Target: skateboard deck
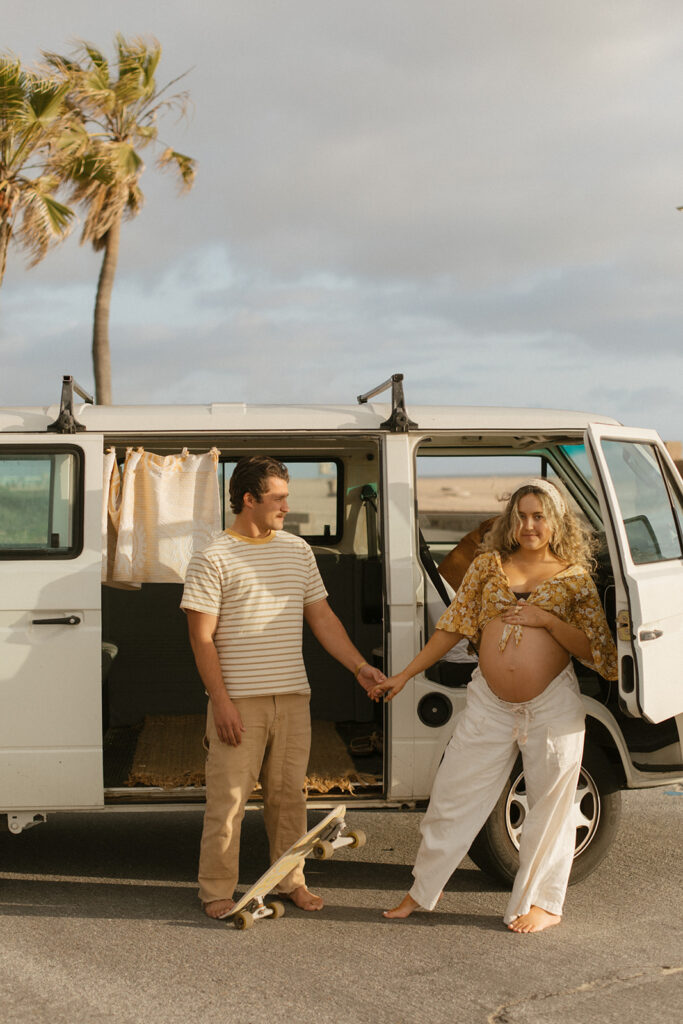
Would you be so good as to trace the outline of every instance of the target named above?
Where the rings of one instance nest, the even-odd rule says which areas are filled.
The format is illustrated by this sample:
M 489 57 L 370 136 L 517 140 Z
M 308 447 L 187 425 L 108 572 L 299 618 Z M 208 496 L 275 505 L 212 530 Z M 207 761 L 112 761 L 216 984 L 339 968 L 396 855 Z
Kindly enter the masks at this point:
M 264 904 L 264 897 L 304 858 L 312 853 L 318 859 L 329 859 L 337 848 L 348 846 L 358 848 L 365 844 L 365 835 L 359 830 L 345 832 L 345 819 L 346 809 L 344 805 L 338 805 L 315 826 L 303 835 L 268 868 L 264 873 L 244 894 L 226 917 L 240 930 L 251 927 L 255 920 L 265 917 L 279 918 L 284 915 L 285 907 L 277 899 Z

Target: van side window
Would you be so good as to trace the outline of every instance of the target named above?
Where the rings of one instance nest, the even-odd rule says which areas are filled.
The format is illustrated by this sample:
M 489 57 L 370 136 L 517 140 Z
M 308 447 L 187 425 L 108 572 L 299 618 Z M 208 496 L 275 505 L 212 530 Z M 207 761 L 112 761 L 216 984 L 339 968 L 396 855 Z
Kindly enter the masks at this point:
M 77 451 L 40 449 L 40 451 L 10 450 L 4 449 L 0 454 L 0 558 L 7 559 L 62 558 L 75 557 L 81 549 L 79 482 L 81 478 L 81 456 Z
M 618 500 L 632 559 L 635 564 L 651 563 L 681 558 L 683 554 L 679 532 L 669 494 L 654 447 L 646 444 L 604 439 L 601 444 Z
M 485 521 L 500 514 L 503 510 L 510 494 L 527 479 L 544 475 L 544 461 L 541 455 L 518 454 L 482 456 L 464 455 L 460 453 L 444 454 L 443 450 L 433 455 L 426 446 L 418 451 L 417 481 L 419 524 L 435 561 L 438 565 L 449 550 L 467 534 Z
M 343 462 L 337 459 L 322 461 L 299 456 L 293 457 L 277 453 L 276 457 L 286 465 L 290 476 L 288 505 L 290 510 L 286 517 L 284 530 L 302 537 L 311 544 L 323 545 L 338 542 L 341 538 L 343 530 L 343 503 L 344 491 Z M 219 470 L 222 474 L 222 499 L 224 528 L 229 528 L 234 517 L 230 509 L 229 496 L 229 482 L 235 459 L 221 460 Z

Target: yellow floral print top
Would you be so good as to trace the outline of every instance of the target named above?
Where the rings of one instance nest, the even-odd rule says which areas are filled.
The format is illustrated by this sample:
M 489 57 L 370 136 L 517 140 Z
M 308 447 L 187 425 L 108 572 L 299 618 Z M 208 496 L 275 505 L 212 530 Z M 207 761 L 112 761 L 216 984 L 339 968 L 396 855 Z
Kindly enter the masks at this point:
M 551 578 L 539 584 L 529 595 L 526 603 L 536 605 L 581 630 L 590 641 L 592 660 L 588 665 L 609 681 L 618 678 L 616 649 L 610 633 L 595 585 L 588 571 L 579 565 L 570 565 Z M 503 570 L 500 552 L 492 551 L 480 555 L 472 562 L 452 603 L 436 624 L 436 628 L 449 632 L 457 632 L 470 639 L 478 649 L 484 626 L 518 601 Z M 499 644 L 502 651 L 505 647 L 512 634 L 517 644 L 521 641 L 523 626 L 506 624 Z

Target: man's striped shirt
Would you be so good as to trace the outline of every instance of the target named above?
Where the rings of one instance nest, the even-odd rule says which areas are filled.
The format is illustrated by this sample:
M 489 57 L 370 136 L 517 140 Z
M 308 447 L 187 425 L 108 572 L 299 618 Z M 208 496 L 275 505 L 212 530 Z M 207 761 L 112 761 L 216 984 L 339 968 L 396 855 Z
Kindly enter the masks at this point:
M 303 539 L 283 531 L 272 531 L 269 537 L 258 539 L 247 538 L 227 530 L 204 550 L 193 555 L 187 570 L 181 608 L 218 615 L 218 624 L 214 639 L 226 688 L 231 698 L 310 692 L 302 654 L 303 607 L 325 598 L 327 594 L 310 547 Z

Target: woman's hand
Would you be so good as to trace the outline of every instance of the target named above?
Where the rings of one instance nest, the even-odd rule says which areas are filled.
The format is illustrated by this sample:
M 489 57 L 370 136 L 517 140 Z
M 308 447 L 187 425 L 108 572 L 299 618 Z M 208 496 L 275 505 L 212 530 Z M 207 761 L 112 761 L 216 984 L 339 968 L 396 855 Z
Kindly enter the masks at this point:
M 520 601 L 515 605 L 510 606 L 501 616 L 502 621 L 511 626 L 522 626 L 532 628 L 544 628 L 552 638 L 571 655 L 583 661 L 589 662 L 592 655 L 591 647 L 589 639 L 578 627 L 566 622 L 554 614 L 524 601 Z
M 403 673 L 388 678 L 368 693 L 373 700 L 378 701 L 383 697 L 387 701 L 392 700 L 403 688 L 406 684 L 409 678 Z
M 515 605 L 510 606 L 501 616 L 503 622 L 513 626 L 524 626 L 534 628 L 547 628 L 555 617 L 550 613 L 532 604 L 527 604 L 526 601 L 520 601 Z

